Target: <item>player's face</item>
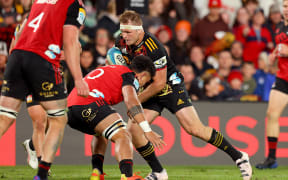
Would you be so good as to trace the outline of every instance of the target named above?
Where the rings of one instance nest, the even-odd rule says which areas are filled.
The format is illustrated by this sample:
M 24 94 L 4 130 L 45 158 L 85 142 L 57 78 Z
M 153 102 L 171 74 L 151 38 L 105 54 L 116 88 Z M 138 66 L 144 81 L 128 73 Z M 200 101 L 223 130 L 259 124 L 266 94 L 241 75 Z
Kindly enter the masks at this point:
M 139 39 L 139 30 L 125 29 L 123 29 L 121 30 L 122 36 L 124 39 L 127 45 L 136 45 L 136 44 Z
M 288 1 L 286 0 L 284 1 L 283 2 L 283 16 L 286 22 L 287 20 L 288 22 Z
M 139 86 L 142 87 L 148 82 L 152 79 L 151 78 L 150 74 L 146 71 L 140 73 L 136 73 L 136 77 L 139 83 Z

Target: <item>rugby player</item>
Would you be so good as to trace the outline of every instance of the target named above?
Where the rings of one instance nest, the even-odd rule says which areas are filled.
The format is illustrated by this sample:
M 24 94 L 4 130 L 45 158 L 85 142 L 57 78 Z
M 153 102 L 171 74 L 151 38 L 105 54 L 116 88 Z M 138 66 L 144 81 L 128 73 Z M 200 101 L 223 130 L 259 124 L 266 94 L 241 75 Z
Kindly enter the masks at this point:
M 244 180 L 250 179 L 252 175 L 252 170 L 247 153 L 236 150 L 220 132 L 208 126 L 203 125 L 199 118 L 197 113 L 185 88 L 183 81 L 183 76 L 178 71 L 161 43 L 153 36 L 143 30 L 142 21 L 138 13 L 131 11 L 125 11 L 120 17 L 120 26 L 121 34 L 114 45 L 120 49 L 124 58 L 127 62 L 127 64 L 133 62 L 133 58 L 139 55 L 145 55 L 150 57 L 153 61 L 156 68 L 156 74 L 152 81 L 143 91 L 139 93 L 138 97 L 143 107 L 145 115 L 150 124 L 155 118 L 160 115 L 163 109 L 167 108 L 171 113 L 175 114 L 180 124 L 188 134 L 195 136 L 217 147 L 229 155 L 238 167 Z M 129 120 L 128 124 L 128 128 L 132 136 L 133 143 L 136 149 L 149 165 L 153 171 L 145 178 L 148 180 L 158 179 L 163 180 L 169 179 L 167 173 L 157 158 L 154 151 L 153 146 L 145 137 L 142 130 L 136 124 Z M 94 166 L 102 167 L 99 161 L 94 160 L 94 162 L 99 162 Z M 103 155 L 105 151 L 102 151 L 106 148 L 101 147 L 102 152 L 97 151 Z M 96 143 L 92 147 L 99 147 Z M 103 142 L 101 146 L 105 145 Z
M 89 97 L 85 98 L 78 96 L 75 87 L 68 96 L 68 105 L 69 109 L 68 114 L 68 123 L 70 127 L 87 134 L 94 135 L 101 135 L 115 143 L 115 150 L 116 158 L 119 163 L 119 167 L 121 172 L 121 180 L 131 179 L 137 179 L 138 177 L 132 177 L 133 155 L 133 148 L 131 138 L 126 128 L 126 124 L 121 117 L 111 106 L 119 103 L 124 100 L 128 111 L 127 113 L 131 120 L 136 122 L 137 126 L 141 129 L 140 133 L 156 147 L 161 148 L 164 143 L 161 139 L 160 136 L 152 131 L 149 124 L 144 115 L 142 107 L 138 99 L 136 91 L 150 81 L 155 74 L 155 68 L 151 59 L 146 56 L 138 56 L 133 59 L 130 69 L 126 66 L 114 65 L 97 68 L 85 76 L 85 80 L 89 86 L 90 90 Z M 104 177 L 98 169 L 94 169 L 90 179 L 101 179 Z

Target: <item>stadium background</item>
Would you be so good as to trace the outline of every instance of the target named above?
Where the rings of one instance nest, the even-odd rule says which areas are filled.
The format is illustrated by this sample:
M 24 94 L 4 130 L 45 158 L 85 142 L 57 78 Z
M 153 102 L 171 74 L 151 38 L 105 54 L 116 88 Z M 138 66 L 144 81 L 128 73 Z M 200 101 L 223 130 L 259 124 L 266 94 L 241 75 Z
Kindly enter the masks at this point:
M 254 14 L 262 11 L 257 8 L 263 8 L 265 17 L 264 28 L 274 27 L 271 23 L 271 13 L 280 13 L 282 1 L 272 0 L 248 0 L 244 1 L 238 0 L 215 0 L 221 10 L 219 16 L 221 23 L 226 23 L 227 28 L 218 30 L 229 32 L 217 39 L 213 36 L 211 42 L 205 42 L 209 45 L 198 44 L 193 35 L 199 23 L 209 12 L 209 0 L 203 0 L 142 0 L 120 0 L 114 1 L 98 0 L 96 1 L 86 1 L 87 17 L 86 23 L 81 32 L 80 40 L 83 50 L 81 57 L 81 64 L 84 75 L 96 67 L 103 65 L 107 49 L 112 46 L 116 36 L 119 32 L 117 14 L 126 8 L 135 8 L 139 12 L 143 12 L 145 30 L 154 34 L 163 41 L 159 33 L 163 31 L 169 39 L 165 44 L 172 57 L 178 57 L 172 59 L 185 76 L 185 83 L 204 124 L 212 123 L 213 128 L 220 128 L 223 133 L 236 147 L 247 151 L 251 157 L 252 164 L 263 159 L 265 143 L 264 137 L 266 102 L 271 86 L 264 86 L 265 82 L 273 83 L 273 77 L 275 78 L 275 66 L 267 64 L 263 67 L 258 66 L 258 59 L 253 61 L 252 76 L 243 69 L 242 62 L 251 60 L 243 58 L 247 44 L 243 43 L 234 53 L 231 46 L 235 39 L 241 41 L 241 37 L 237 39 L 237 27 L 246 26 L 252 28 Z M 162 115 L 170 121 L 162 130 L 159 126 L 164 124 L 156 120 L 155 130 L 163 133 L 164 140 L 168 143 L 164 154 L 159 157 L 164 164 L 198 164 L 231 164 L 231 160 L 223 154 L 210 147 L 200 148 L 206 146 L 195 139 L 186 139 L 174 116 L 165 111 Z M 15 28 L 29 10 L 31 4 L 31 0 L 0 0 L 1 9 L 0 20 L 0 79 L 2 79 L 10 43 Z M 8 147 L 0 149 L 0 165 L 8 165 L 25 164 L 26 155 L 21 146 L 22 141 L 31 136 L 32 130 L 32 124 L 23 105 L 21 112 L 16 123 L 0 141 L 0 147 Z M 55 161 L 60 164 L 72 164 L 76 162 L 82 164 L 89 164 L 89 140 L 85 141 L 84 135 L 67 128 L 61 149 Z M 278 152 L 279 164 L 287 165 L 288 148 L 287 111 L 285 111 L 281 120 L 282 125 Z M 203 86 L 207 76 L 219 79 L 218 90 L 212 97 Z M 247 24 L 236 23 L 236 14 L 241 7 L 246 7 L 249 16 Z M 267 42 L 258 57 L 267 63 L 267 56 L 271 51 Z M 67 86 L 71 89 L 71 76 L 63 64 L 66 75 Z M 111 147 L 104 162 L 114 164 L 115 160 L 111 157 Z M 198 60 L 205 65 L 209 64 L 207 71 L 199 71 Z M 117 105 L 121 113 L 125 118 L 126 111 L 122 105 Z M 236 79 L 242 84 L 236 88 L 231 82 Z M 139 157 L 135 155 L 136 163 L 145 163 Z M 180 56 L 175 50 L 182 50 Z M 182 66 L 187 66 L 187 72 Z M 186 38 L 180 35 L 187 34 Z M 181 138 L 186 140 L 183 144 Z M 187 10 L 183 14 L 181 10 Z M 273 37 L 273 32 L 269 35 Z M 195 47 L 199 47 L 197 52 Z M 205 31 L 210 29 L 206 27 Z

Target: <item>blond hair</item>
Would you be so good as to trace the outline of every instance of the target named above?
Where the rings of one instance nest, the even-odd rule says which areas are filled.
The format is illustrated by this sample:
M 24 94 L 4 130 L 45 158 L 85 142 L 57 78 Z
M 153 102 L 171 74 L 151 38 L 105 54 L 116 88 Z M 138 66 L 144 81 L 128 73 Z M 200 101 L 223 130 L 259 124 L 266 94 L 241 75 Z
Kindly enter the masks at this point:
M 120 23 L 121 25 L 121 23 L 126 24 L 130 22 L 134 25 L 141 25 L 143 24 L 142 20 L 140 16 L 137 12 L 131 10 L 127 10 L 122 14 L 121 14 L 119 19 Z

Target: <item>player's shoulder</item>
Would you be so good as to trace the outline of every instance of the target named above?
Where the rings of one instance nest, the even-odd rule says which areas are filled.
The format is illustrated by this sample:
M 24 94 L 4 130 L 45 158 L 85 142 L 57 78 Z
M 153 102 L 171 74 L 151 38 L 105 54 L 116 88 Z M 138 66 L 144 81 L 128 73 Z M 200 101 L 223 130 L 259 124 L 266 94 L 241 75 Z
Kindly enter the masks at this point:
M 145 32 L 144 37 L 142 43 L 143 41 L 143 46 L 144 44 L 147 48 L 149 53 L 156 53 L 163 50 L 163 45 L 159 42 L 155 36 L 147 32 Z

